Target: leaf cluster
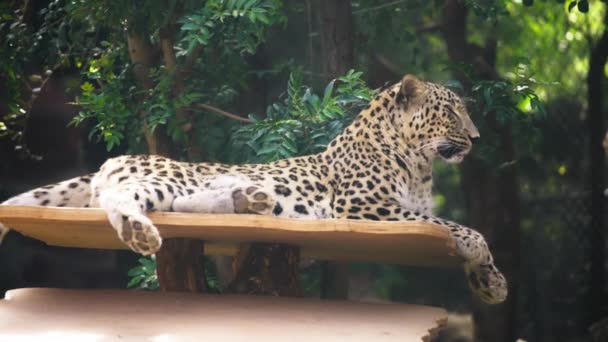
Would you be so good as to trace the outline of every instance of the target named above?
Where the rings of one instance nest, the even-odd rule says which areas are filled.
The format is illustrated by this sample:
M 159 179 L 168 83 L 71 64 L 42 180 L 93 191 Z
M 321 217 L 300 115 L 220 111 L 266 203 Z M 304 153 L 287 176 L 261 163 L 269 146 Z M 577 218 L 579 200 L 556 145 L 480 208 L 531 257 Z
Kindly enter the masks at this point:
M 0 66 L 0 67 L 5 73 L 4 81 L 8 90 L 7 96 L 8 98 L 8 112 L 0 118 L 0 138 L 8 137 L 13 140 L 19 140 L 22 135 L 21 128 L 24 126 L 26 117 L 26 110 L 20 105 L 21 97 L 18 90 L 20 86 L 19 79 L 13 69 Z
M 0 42 L 0 73 L 6 90 L 4 97 L 8 110 L 0 120 L 0 138 L 7 137 L 14 141 L 16 150 L 28 150 L 22 143 L 23 131 L 27 117 L 35 100 L 42 90 L 43 86 L 56 70 L 67 67 L 73 64 L 76 56 L 83 56 L 83 51 L 92 47 L 88 38 L 95 34 L 87 23 L 76 22 L 66 17 L 65 5 L 66 1 L 60 0 L 53 0 L 33 18 L 23 13 L 29 4 L 16 8 L 16 4 L 12 2 L 5 2 L 0 5 L 0 34 L 3 38 Z M 77 40 L 83 44 L 74 44 Z
M 546 109 L 535 90 L 540 86 L 555 86 L 555 82 L 544 82 L 536 80 L 531 73 L 526 58 L 520 58 L 514 72 L 508 73 L 508 78 L 492 80 L 482 79 L 478 77 L 473 66 L 466 64 L 456 64 L 449 66 L 465 74 L 471 86 L 466 98 L 468 104 L 467 106 L 479 128 L 484 134 L 484 139 L 474 150 L 473 155 L 497 167 L 502 166 L 504 162 L 513 162 L 509 161 L 498 160 L 498 145 L 500 140 L 497 136 L 505 127 L 513 127 L 518 135 L 518 141 L 527 142 L 520 146 L 523 153 L 531 152 L 535 141 L 539 139 L 539 133 L 535 127 L 538 122 L 546 117 Z M 446 85 L 464 92 L 462 85 L 457 81 L 451 81 Z
M 302 85 L 301 73 L 295 72 L 291 73 L 283 100 L 268 106 L 265 119 L 261 119 L 253 115 L 249 116 L 255 123 L 240 128 L 233 134 L 233 144 L 236 150 L 245 151 L 247 161 L 266 162 L 296 156 L 316 153 L 325 148 L 327 144 L 349 124 L 352 119 L 373 97 L 374 91 L 366 86 L 361 77 L 361 72 L 350 70 L 347 74 L 328 83 L 322 93 L 316 94 L 312 88 Z
M 224 141 L 230 127 L 207 114 L 190 117 L 177 117 L 176 112 L 181 109 L 192 109 L 196 103 L 211 103 L 219 105 L 231 102 L 236 94 L 235 88 L 243 79 L 245 63 L 242 55 L 253 53 L 264 40 L 268 26 L 285 21 L 281 11 L 281 0 L 237 0 L 223 1 L 206 1 L 202 6 L 191 1 L 171 1 L 166 7 L 149 9 L 138 11 L 136 18 L 148 17 L 149 25 L 146 29 L 123 22 L 130 30 L 152 32 L 150 38 L 153 45 L 159 37 L 159 30 L 163 27 L 174 27 L 177 70 L 189 60 L 189 73 L 176 73 L 162 64 L 156 64 L 150 70 L 148 76 L 152 85 L 151 89 L 142 89 L 132 76 L 134 68 L 127 53 L 124 40 L 102 41 L 95 54 L 79 64 L 84 80 L 82 91 L 77 102 L 83 109 L 73 122 L 78 123 L 91 119 L 95 124 L 90 136 L 104 141 L 109 151 L 129 136 L 128 145 L 133 150 L 142 150 L 143 124 L 153 131 L 163 125 L 169 137 L 179 146 L 186 146 L 203 141 L 219 148 Z M 117 11 L 116 2 L 111 2 L 104 7 L 105 14 L 93 16 L 86 15 L 84 9 L 100 5 L 94 2 L 71 5 L 69 13 L 82 20 L 91 20 L 108 25 L 107 29 L 114 32 L 121 27 L 106 17 Z M 176 78 L 182 78 L 183 87 L 179 93 L 175 92 Z M 170 17 L 185 13 L 177 18 L 175 26 L 169 26 Z M 194 128 L 191 135 L 182 129 L 186 123 Z M 138 1 L 132 1 L 125 5 L 130 8 Z M 157 18 L 164 15 L 164 20 Z
M 127 285 L 128 288 L 133 288 L 154 291 L 159 290 L 159 284 L 156 269 L 157 271 L 157 265 L 155 257 L 143 257 L 138 260 L 138 265 L 132 268 L 127 272 L 130 279 Z M 221 293 L 221 286 L 217 275 L 217 271 L 211 258 L 205 257 L 204 261 L 205 267 L 205 276 L 208 288 L 211 292 Z
M 260 43 L 264 41 L 265 33 L 265 28 L 279 22 L 285 22 L 285 17 L 280 13 L 281 1 L 275 0 L 211 0 L 205 2 L 204 6 L 192 14 L 186 15 L 180 19 L 182 36 L 180 44 L 180 55 L 186 55 L 190 53 L 198 46 L 211 46 L 215 49 L 229 50 L 253 54 Z
M 139 265 L 132 268 L 128 271 L 128 275 L 130 279 L 127 285 L 128 288 L 134 288 L 148 290 L 158 290 L 159 286 L 158 279 L 156 271 L 156 261 L 151 258 L 140 258 L 138 261 Z
M 136 98 L 137 92 L 131 76 L 131 68 L 129 64 L 125 64 L 121 67 L 113 67 L 121 64 L 116 62 L 121 61 L 123 51 L 115 46 L 108 43 L 108 49 L 98 57 L 87 60 L 81 71 L 86 80 L 81 85 L 81 95 L 76 99 L 82 110 L 72 119 L 71 124 L 79 124 L 86 120 L 91 120 L 95 123 L 89 134 L 89 139 L 101 140 L 105 142 L 108 151 L 120 144 L 124 138 L 127 131 L 137 131 L 141 128 L 139 123 L 135 120 L 138 109 Z M 93 86 L 93 82 L 98 86 Z
M 508 14 L 504 0 L 487 0 L 483 1 L 475 0 L 466 0 L 465 4 L 475 15 L 486 20 L 493 22 L 497 22 L 500 17 Z

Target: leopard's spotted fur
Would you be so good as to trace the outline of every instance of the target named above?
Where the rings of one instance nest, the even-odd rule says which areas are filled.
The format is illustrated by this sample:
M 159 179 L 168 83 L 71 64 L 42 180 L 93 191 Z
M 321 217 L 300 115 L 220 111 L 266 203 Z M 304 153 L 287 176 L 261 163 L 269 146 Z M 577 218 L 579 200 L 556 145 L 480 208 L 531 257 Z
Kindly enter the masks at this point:
M 432 162 L 437 157 L 451 163 L 460 162 L 471 148 L 471 140 L 479 136 L 460 98 L 445 87 L 406 75 L 401 82 L 379 93 L 344 132 L 332 141 L 326 150 L 319 154 L 282 160 L 267 164 L 237 165 L 184 163 L 157 156 L 122 156 L 108 160 L 97 173 L 42 187 L 9 199 L 4 205 L 89 206 L 103 208 L 120 238 L 134 251 L 146 255 L 156 252 L 162 241 L 155 226 L 146 216 L 146 212 L 155 210 L 189 212 L 248 213 L 303 218 L 346 218 L 350 219 L 426 221 L 444 226 L 449 232 L 465 262 L 465 268 L 471 288 L 487 303 L 503 302 L 507 294 L 506 280 L 494 265 L 492 256 L 483 237 L 474 230 L 432 215 Z

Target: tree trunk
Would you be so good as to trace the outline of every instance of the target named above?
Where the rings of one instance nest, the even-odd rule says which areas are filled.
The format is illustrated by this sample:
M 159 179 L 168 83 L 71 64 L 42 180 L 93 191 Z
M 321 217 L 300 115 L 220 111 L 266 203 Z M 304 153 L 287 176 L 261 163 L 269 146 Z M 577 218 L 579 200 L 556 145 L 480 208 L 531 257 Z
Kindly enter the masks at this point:
M 198 240 L 181 238 L 174 238 L 172 239 L 165 239 L 161 248 L 156 255 L 158 281 L 162 291 L 199 292 L 206 292 L 207 288 L 204 266 L 204 243 Z
M 462 173 L 462 186 L 465 193 L 465 203 L 467 211 L 467 224 L 472 227 L 478 228 L 490 242 L 490 246 L 498 266 L 505 275 L 509 283 L 509 297 L 504 304 L 490 306 L 477 300 L 473 301 L 473 313 L 475 324 L 475 340 L 487 342 L 512 341 L 516 340 L 516 305 L 518 293 L 519 238 L 520 204 L 518 191 L 519 187 L 517 171 L 513 166 L 500 170 L 494 165 L 488 165 L 484 162 L 479 160 L 469 160 L 464 163 Z M 497 129 L 500 141 L 500 148 L 497 152 L 502 160 L 514 160 L 513 143 L 509 126 Z
M 195 49 L 188 57 L 184 65 L 178 65 L 176 55 L 174 50 L 173 31 L 173 19 L 171 19 L 169 24 L 161 28 L 159 32 L 160 46 L 165 66 L 170 74 L 172 79 L 172 94 L 173 99 L 177 99 L 183 95 L 185 89 L 184 78 L 187 74 L 184 70 L 190 70 L 197 59 L 196 55 L 201 51 L 200 48 Z M 191 119 L 191 114 L 187 108 L 180 107 L 175 110 L 176 117 L 180 122 L 180 129 L 186 136 L 190 137 L 190 133 L 193 127 Z M 202 153 L 202 147 L 195 144 L 189 144 L 186 147 L 187 156 L 189 161 L 199 161 Z
M 233 281 L 227 289 L 231 292 L 249 294 L 256 294 L 280 296 L 299 297 L 303 295 L 299 283 L 298 271 L 299 261 L 299 248 L 281 244 L 254 243 L 250 244 L 241 244 L 233 265 L 235 277 Z
M 487 342 L 514 341 L 516 337 L 516 307 L 518 282 L 520 205 L 517 169 L 512 166 L 501 169 L 496 165 L 488 165 L 482 161 L 470 157 L 463 162 L 462 175 L 462 184 L 465 194 L 468 224 L 483 233 L 488 239 L 497 263 L 509 281 L 509 296 L 506 302 L 500 305 L 490 306 L 474 299 L 475 340 Z M 485 79 L 496 79 L 497 75 L 494 64 L 495 58 L 495 48 L 490 43 L 485 50 L 467 43 L 466 22 L 467 10 L 462 0 L 448 0 L 445 5 L 443 19 L 443 35 L 446 42 L 449 56 L 452 62 L 462 62 L 473 65 Z M 497 123 L 494 116 L 490 114 L 486 118 L 486 127 L 494 131 L 499 139 L 499 148 L 496 152 L 502 161 L 511 161 L 515 159 L 515 154 L 511 128 Z M 470 86 L 463 75 L 457 75 L 467 90 Z M 481 132 L 482 139 L 485 134 Z
M 153 80 L 149 77 L 150 69 L 154 65 L 153 50 L 149 41 L 144 35 L 133 32 L 128 32 L 127 37 L 127 41 L 130 58 L 133 65 L 133 70 L 138 84 L 142 89 L 147 90 L 154 88 Z M 139 115 L 143 122 L 144 135 L 148 148 L 149 154 L 157 154 L 166 156 L 170 156 L 170 144 L 168 138 L 158 129 L 152 132 L 145 121 L 145 113 L 141 112 Z
M 318 0 L 317 6 L 318 12 L 319 30 L 322 54 L 321 61 L 321 68 L 324 80 L 330 80 L 338 76 L 345 74 L 348 70 L 353 68 L 354 63 L 352 9 L 351 0 L 334 0 L 330 1 Z
M 353 45 L 354 37 L 353 32 L 352 5 L 350 0 L 335 0 L 329 1 L 317 0 L 316 7 L 321 47 L 321 55 L 319 59 L 321 64 L 322 79 L 327 82 L 344 74 L 354 67 L 354 56 Z M 321 298 L 348 299 L 348 264 L 344 262 L 331 262 L 327 261 L 322 263 L 321 284 Z
M 299 249 L 295 247 L 277 244 L 255 244 L 242 244 L 235 261 L 235 278 L 229 288 L 233 291 L 239 293 L 253 293 L 286 296 L 301 296 L 302 292 L 298 283 Z M 351 1 L 337 0 L 333 1 L 317 1 L 316 6 L 318 13 L 322 51 L 322 63 L 321 68 L 324 80 L 329 80 L 345 73 L 353 67 L 353 33 L 351 11 Z M 324 274 L 329 275 L 330 279 L 325 281 L 324 291 L 330 298 L 346 298 L 348 293 L 348 279 L 346 275 L 346 265 L 342 264 L 327 265 Z
M 603 192 L 606 186 L 605 181 L 605 155 L 602 149 L 602 141 L 605 130 L 603 94 L 604 88 L 604 70 L 608 55 L 608 30 L 606 29 L 598 42 L 592 47 L 587 78 L 588 100 L 588 116 L 587 120 L 589 131 L 590 177 L 589 182 L 591 193 L 591 231 L 589 236 L 591 249 L 590 288 L 588 295 L 588 315 L 586 319 L 587 327 L 605 317 L 608 307 L 606 291 L 606 271 L 605 267 L 606 259 L 606 241 L 604 215 L 606 208 Z M 608 13 L 604 19 L 608 25 Z

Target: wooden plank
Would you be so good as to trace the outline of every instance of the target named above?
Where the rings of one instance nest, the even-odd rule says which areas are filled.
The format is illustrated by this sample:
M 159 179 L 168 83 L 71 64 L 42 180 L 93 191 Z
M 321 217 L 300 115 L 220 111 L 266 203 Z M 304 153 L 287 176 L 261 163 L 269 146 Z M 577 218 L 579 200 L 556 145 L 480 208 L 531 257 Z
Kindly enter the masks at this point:
M 227 342 L 240 341 L 320 341 L 370 341 L 381 342 L 404 341 L 426 341 L 446 323 L 447 315 L 444 309 L 417 305 L 365 303 L 257 296 L 219 295 L 207 295 L 184 293 L 170 293 L 118 290 L 19 289 L 7 292 L 6 299 L 0 302 L 0 341 L 94 341 L 98 342 L 117 341 L 219 341 Z
M 453 246 L 445 229 L 436 225 L 417 222 L 398 222 L 332 219 L 316 220 L 280 218 L 269 216 L 238 214 L 197 214 L 166 212 L 154 212 L 149 215 L 164 238 L 194 238 L 206 241 L 206 252 L 210 254 L 234 254 L 239 242 L 279 242 L 301 247 L 303 258 L 368 261 L 427 266 L 454 266 L 461 264 L 461 259 L 455 255 Z M 110 225 L 103 210 L 87 208 L 60 208 L 13 206 L 0 206 L 0 222 L 28 236 L 45 242 L 50 245 L 73 247 L 115 249 L 126 249 Z

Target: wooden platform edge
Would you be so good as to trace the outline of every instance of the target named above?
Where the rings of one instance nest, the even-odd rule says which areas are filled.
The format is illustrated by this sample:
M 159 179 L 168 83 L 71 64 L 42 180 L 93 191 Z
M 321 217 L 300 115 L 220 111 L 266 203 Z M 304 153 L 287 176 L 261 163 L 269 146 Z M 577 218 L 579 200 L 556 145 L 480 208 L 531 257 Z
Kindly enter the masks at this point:
M 428 334 L 422 337 L 422 341 L 425 342 L 430 342 L 437 337 L 441 331 L 442 330 L 448 325 L 447 311 L 444 317 L 440 318 L 436 321 L 436 325 L 430 329 Z
M 5 300 L 0 300 L 0 340 L 43 340 L 47 341 L 82 340 L 86 337 L 104 341 L 132 341 L 153 340 L 162 335 L 169 341 L 218 340 L 233 342 L 247 340 L 282 341 L 289 339 L 295 341 L 375 341 L 382 342 L 405 341 L 430 341 L 447 322 L 447 313 L 445 309 L 427 306 L 398 303 L 376 303 L 262 296 L 193 294 L 173 292 L 168 293 L 122 290 L 87 290 L 33 288 L 12 290 L 7 293 Z M 62 333 L 49 336 L 49 331 Z
M 419 222 L 403 221 L 399 222 L 332 219 L 313 220 L 309 219 L 295 219 L 243 214 L 197 214 L 166 212 L 153 212 L 148 215 L 165 239 L 176 237 L 194 238 L 206 241 L 206 252 L 210 254 L 230 255 L 236 251 L 239 242 L 279 242 L 301 247 L 303 257 L 321 259 L 383 262 L 401 264 L 427 266 L 457 266 L 463 261 L 455 255 L 454 247 L 445 229 L 437 225 Z M 55 246 L 112 249 L 126 249 L 110 225 L 103 210 L 91 208 L 64 208 L 46 207 L 0 206 L 0 222 L 25 235 Z

